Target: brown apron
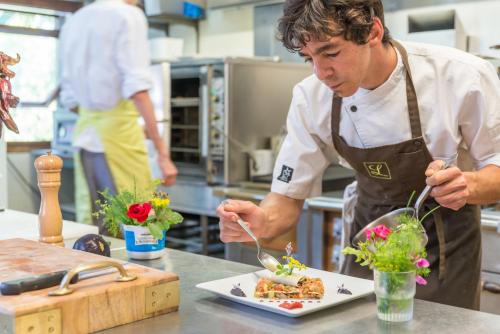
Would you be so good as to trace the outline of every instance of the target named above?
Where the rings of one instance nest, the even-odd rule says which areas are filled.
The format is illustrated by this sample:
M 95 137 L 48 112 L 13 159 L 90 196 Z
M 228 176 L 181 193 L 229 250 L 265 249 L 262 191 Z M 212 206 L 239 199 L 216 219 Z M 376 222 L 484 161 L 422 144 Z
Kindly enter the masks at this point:
M 342 98 L 335 95 L 333 99 L 331 124 L 333 143 L 337 152 L 355 169 L 358 186 L 358 196 L 350 238 L 351 243 L 354 235 L 370 222 L 391 211 L 405 206 L 412 192 L 420 193 L 425 186 L 425 170 L 433 159 L 426 146 L 422 135 L 417 98 L 411 77 L 406 50 L 397 42 L 391 41 L 401 54 L 406 72 L 406 90 L 412 139 L 395 144 L 366 149 L 350 147 L 339 134 L 339 127 Z M 480 211 L 477 205 L 467 205 L 458 211 L 442 208 L 438 209 L 434 215 L 428 217 L 423 223 L 429 238 L 427 249 L 431 272 L 426 286 L 417 286 L 416 298 L 472 309 L 479 309 L 481 256 Z M 340 272 L 348 275 L 372 279 L 372 271 L 354 262 L 354 257 L 350 254 L 345 260 Z M 431 198 L 425 203 L 420 216 L 438 204 Z M 350 110 L 356 113 L 357 107 Z

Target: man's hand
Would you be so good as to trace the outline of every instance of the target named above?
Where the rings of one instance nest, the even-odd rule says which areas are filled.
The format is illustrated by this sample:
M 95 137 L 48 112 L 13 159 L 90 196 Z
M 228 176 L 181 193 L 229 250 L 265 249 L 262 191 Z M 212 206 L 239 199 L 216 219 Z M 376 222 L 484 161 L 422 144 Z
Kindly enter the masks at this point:
M 176 167 L 172 160 L 168 157 L 164 157 L 160 156 L 158 159 L 158 161 L 162 174 L 163 177 L 162 182 L 164 185 L 169 186 L 173 185 L 176 181 L 176 179 L 178 172 Z
M 238 215 L 249 227 L 257 238 L 262 237 L 266 219 L 264 210 L 250 201 L 230 200 L 226 200 L 220 204 L 216 211 L 216 212 L 220 219 L 219 223 L 220 231 L 220 238 L 224 243 L 231 242 L 243 242 L 254 241 L 240 226 L 237 222 Z
M 436 160 L 430 163 L 425 173 L 427 177 L 426 182 L 428 185 L 433 186 L 430 196 L 434 197 L 437 202 L 442 206 L 456 211 L 463 207 L 467 202 L 470 195 L 470 191 L 467 180 L 464 173 L 457 166 L 452 166 L 446 169 L 442 169 L 444 162 L 441 160 Z

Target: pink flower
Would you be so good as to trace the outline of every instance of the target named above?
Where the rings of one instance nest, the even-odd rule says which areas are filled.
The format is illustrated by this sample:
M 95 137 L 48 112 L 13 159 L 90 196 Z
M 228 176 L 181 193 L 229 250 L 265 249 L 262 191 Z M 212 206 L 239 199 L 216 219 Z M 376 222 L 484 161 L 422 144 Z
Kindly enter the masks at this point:
M 422 276 L 418 275 L 416 277 L 416 283 L 420 285 L 426 285 L 427 283 L 427 282 Z
M 392 230 L 384 225 L 380 225 L 374 228 L 374 230 L 375 234 L 379 237 L 385 240 L 390 233 L 392 233 Z
M 390 233 L 392 233 L 392 230 L 384 225 L 379 225 L 375 227 L 376 228 L 366 230 L 365 233 L 367 239 L 368 239 L 372 238 L 372 234 L 376 235 L 374 236 L 385 240 Z
M 417 260 L 416 265 L 419 268 L 425 268 L 429 267 L 430 263 L 429 265 L 428 259 L 427 261 L 425 258 L 421 258 Z

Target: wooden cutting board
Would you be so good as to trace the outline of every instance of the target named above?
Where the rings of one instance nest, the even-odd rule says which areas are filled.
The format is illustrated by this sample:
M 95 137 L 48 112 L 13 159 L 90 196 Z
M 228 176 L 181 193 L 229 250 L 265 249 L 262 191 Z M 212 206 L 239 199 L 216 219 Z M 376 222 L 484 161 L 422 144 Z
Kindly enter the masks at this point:
M 90 333 L 177 310 L 179 306 L 179 277 L 175 274 L 130 263 L 126 263 L 125 268 L 129 273 L 138 277 L 135 281 L 118 282 L 114 280 L 119 276 L 118 272 L 110 272 L 104 275 L 82 280 L 70 286 L 76 290 L 72 293 L 64 296 L 49 296 L 48 292 L 58 287 L 26 292 L 19 295 L 9 296 L 0 295 L 0 333 L 27 333 L 31 334 L 44 333 L 58 334 L 63 333 Z M 67 270 L 77 265 L 103 261 L 125 262 L 93 254 L 59 247 L 23 239 L 0 240 L 0 281 L 6 281 L 34 275 Z

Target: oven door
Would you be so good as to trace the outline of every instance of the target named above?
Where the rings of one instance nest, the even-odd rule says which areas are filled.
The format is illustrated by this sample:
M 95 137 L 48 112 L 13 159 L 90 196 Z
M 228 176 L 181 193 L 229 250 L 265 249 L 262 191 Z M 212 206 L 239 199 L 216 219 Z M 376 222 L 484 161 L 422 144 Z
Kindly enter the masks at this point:
M 205 74 L 200 66 L 172 68 L 171 99 L 171 107 L 170 148 L 172 159 L 178 168 L 180 178 L 197 178 L 201 180 L 206 180 L 206 152 L 203 152 L 204 137 L 206 136 L 204 129 L 204 120 L 206 123 L 206 102 L 203 96 L 203 85 L 206 80 Z

